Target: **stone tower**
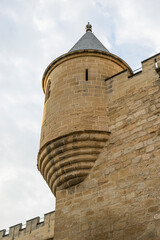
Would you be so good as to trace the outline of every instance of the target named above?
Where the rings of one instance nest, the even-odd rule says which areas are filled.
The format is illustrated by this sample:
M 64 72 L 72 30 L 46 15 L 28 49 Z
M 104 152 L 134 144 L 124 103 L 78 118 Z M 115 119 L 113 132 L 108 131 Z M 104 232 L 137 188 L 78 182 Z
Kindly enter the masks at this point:
M 92 27 L 89 23 L 86 27 L 86 32 L 82 37 L 68 53 L 59 57 L 48 66 L 43 75 L 42 84 L 45 95 L 45 100 L 41 135 L 40 148 L 38 159 L 38 167 L 49 186 L 52 192 L 56 195 L 56 189 L 65 189 L 83 181 L 89 173 L 101 151 L 105 145 L 109 135 L 108 124 L 108 118 L 106 108 L 106 100 L 107 92 L 105 79 L 106 79 L 122 71 L 127 69 L 132 73 L 131 69 L 123 60 L 109 52 L 95 36 L 92 32 Z
M 142 69 L 134 74 L 131 69 L 122 59 L 109 52 L 95 36 L 92 32 L 92 26 L 88 23 L 86 27 L 86 32 L 70 51 L 54 60 L 45 70 L 42 81 L 45 98 L 38 164 L 38 168 L 55 196 L 56 200 L 54 240 L 104 240 L 108 239 L 117 240 L 160 240 L 160 234 L 160 157 L 160 53 L 142 62 Z

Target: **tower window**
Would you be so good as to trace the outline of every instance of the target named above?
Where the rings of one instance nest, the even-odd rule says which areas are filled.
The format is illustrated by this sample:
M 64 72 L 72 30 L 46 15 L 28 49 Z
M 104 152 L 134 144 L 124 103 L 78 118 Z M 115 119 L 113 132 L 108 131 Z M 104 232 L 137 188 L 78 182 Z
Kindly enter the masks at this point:
M 86 75 L 85 73 L 86 77 L 86 81 L 88 81 L 88 69 L 86 69 Z
M 50 90 L 51 82 L 49 78 L 49 81 L 48 81 L 45 95 L 45 103 L 47 101 L 50 96 Z
M 155 64 L 156 70 L 158 67 L 157 58 L 156 60 L 155 58 Z

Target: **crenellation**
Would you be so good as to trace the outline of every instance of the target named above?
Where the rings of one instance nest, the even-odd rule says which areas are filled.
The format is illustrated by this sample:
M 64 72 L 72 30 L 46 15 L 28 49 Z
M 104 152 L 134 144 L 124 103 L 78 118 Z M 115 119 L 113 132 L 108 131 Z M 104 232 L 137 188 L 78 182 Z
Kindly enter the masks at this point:
M 7 235 L 6 232 L 5 228 L 4 230 L 1 230 L 0 233 L 0 239 L 6 235 Z
M 17 236 L 22 229 L 22 224 L 18 224 L 9 228 L 9 237 L 13 237 Z
M 52 212 L 50 213 L 48 213 L 44 215 L 44 224 L 48 225 L 46 224 L 48 224 L 49 228 L 52 222 L 53 220 L 54 222 L 55 215 L 52 214 Z
M 40 217 L 37 217 L 26 221 L 25 228 L 21 223 L 10 227 L 9 230 L 9 231 L 6 235 L 6 230 L 1 230 L 0 233 L 0 240 L 4 240 L 2 239 L 8 240 L 12 240 L 14 239 L 19 240 L 17 239 L 24 240 L 28 240 L 26 239 L 33 240 L 39 240 L 39 235 L 41 235 L 41 240 L 46 240 L 47 236 L 49 237 L 47 238 L 53 238 L 54 234 L 54 226 L 55 216 L 55 212 L 51 212 L 44 215 L 44 220 L 42 221 L 40 221 Z
M 35 229 L 37 228 L 37 226 L 40 222 L 40 217 L 36 217 L 36 218 L 31 219 L 27 221 L 26 222 L 26 232 L 30 232 Z

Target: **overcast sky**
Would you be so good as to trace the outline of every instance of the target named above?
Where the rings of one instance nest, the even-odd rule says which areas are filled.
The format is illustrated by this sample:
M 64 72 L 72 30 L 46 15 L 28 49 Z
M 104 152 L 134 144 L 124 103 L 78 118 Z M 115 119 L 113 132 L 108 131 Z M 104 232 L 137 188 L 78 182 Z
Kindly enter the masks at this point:
M 55 209 L 55 200 L 49 188 L 38 171 L 36 166 L 39 147 L 40 133 L 43 107 L 44 97 L 41 86 L 41 79 L 44 71 L 48 64 L 57 57 L 67 52 L 79 39 L 85 32 L 85 26 L 88 21 L 92 24 L 94 33 L 103 44 L 107 47 L 109 51 L 117 55 L 126 61 L 130 65 L 133 70 L 141 66 L 141 61 L 159 52 L 160 52 L 160 0 L 48 0 L 0 0 L 0 115 L 0 221 L 0 229 L 7 228 L 21 222 L 25 223 L 28 219 L 40 216 Z

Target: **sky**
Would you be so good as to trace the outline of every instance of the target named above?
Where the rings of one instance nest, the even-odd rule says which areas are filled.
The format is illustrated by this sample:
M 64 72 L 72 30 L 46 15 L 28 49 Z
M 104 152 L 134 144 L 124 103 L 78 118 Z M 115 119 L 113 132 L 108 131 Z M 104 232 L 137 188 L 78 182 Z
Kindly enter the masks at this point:
M 92 25 L 93 32 L 108 50 L 122 58 L 130 65 L 133 70 L 142 66 L 140 62 L 160 52 L 160 33 L 159 29 L 160 17 L 160 0 L 78 0 L 80 1 L 71 0 L 0 0 L 0 230 L 5 229 L 22 222 L 24 224 L 28 220 L 37 216 L 43 217 L 44 214 L 55 209 L 55 199 L 53 195 L 37 169 L 37 155 L 39 148 L 41 126 L 43 109 L 44 97 L 41 80 L 44 71 L 50 62 L 59 56 L 69 51 L 85 32 L 85 26 L 89 21 Z

